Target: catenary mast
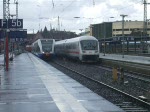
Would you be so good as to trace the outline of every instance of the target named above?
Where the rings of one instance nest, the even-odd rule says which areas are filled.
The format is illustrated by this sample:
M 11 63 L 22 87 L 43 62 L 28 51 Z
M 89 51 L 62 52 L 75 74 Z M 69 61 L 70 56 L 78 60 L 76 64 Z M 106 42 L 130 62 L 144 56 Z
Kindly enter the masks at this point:
M 143 36 L 146 36 L 147 32 L 147 5 L 150 4 L 150 3 L 147 3 L 147 0 L 143 0 L 144 8 L 144 14 L 143 27 Z

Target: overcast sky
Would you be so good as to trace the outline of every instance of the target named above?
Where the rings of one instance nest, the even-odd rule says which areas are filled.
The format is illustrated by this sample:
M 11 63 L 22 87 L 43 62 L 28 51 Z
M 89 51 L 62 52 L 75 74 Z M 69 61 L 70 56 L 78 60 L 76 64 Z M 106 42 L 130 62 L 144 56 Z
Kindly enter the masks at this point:
M 29 33 L 33 32 L 33 28 L 35 33 L 40 29 L 44 29 L 45 25 L 49 31 L 51 23 L 52 28 L 58 29 L 58 15 L 60 18 L 60 30 L 72 31 L 77 33 L 81 32 L 80 29 L 84 29 L 86 28 L 91 24 L 96 24 L 98 23 L 111 21 L 122 20 L 120 14 L 125 14 L 129 16 L 124 19 L 127 20 L 137 20 L 142 21 L 143 19 L 143 8 L 144 10 L 143 0 L 18 0 L 19 6 L 19 18 L 24 20 L 24 29 L 27 29 Z M 0 18 L 3 18 L 3 0 L 0 0 Z M 10 4 L 10 14 L 16 14 L 15 11 L 15 6 L 14 4 Z M 150 7 L 148 4 L 147 13 L 147 18 L 150 19 Z M 11 3 L 15 2 L 13 1 L 15 0 L 10 0 Z M 147 2 L 150 2 L 150 0 L 147 0 Z M 73 18 L 75 17 L 81 17 L 79 18 Z M 115 18 L 110 18 L 110 17 L 114 17 Z

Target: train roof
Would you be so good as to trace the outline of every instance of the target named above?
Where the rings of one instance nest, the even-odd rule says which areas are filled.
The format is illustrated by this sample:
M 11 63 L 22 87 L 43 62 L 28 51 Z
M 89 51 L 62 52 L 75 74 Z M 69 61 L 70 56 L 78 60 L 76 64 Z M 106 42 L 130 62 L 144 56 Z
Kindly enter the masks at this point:
M 75 41 L 88 40 L 97 40 L 98 41 L 95 37 L 91 36 L 79 36 L 81 37 L 70 38 L 72 39 L 67 39 L 67 41 Z
M 55 41 L 55 39 L 37 39 L 37 40 L 32 43 L 32 44 L 36 43 L 41 40 L 51 40 Z
M 57 41 L 56 40 L 55 45 L 61 44 L 66 42 L 67 40 L 66 39 L 64 40 Z
M 81 37 L 77 37 L 69 39 L 68 39 L 57 41 L 56 40 L 56 44 L 60 44 L 70 42 L 74 42 L 84 40 L 94 40 L 98 41 L 95 37 L 91 36 L 79 36 Z

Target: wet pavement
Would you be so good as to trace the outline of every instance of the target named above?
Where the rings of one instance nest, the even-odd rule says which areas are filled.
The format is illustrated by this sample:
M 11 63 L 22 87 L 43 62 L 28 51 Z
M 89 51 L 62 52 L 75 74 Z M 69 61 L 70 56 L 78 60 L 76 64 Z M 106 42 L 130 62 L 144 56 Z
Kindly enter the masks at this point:
M 0 112 L 50 112 L 50 110 L 53 110 L 53 112 L 60 112 L 55 103 L 53 103 L 53 100 L 38 74 L 35 67 L 34 68 L 32 61 L 26 56 L 28 55 L 24 55 L 16 57 L 12 63 L 10 63 L 9 71 L 8 72 L 4 72 L 4 70 L 0 70 L 1 79 L 0 92 Z M 20 61 L 21 59 L 21 63 Z
M 9 71 L 7 72 L 2 69 L 0 72 L 0 112 L 109 112 L 123 112 L 120 108 L 111 103 L 102 97 L 97 95 L 90 90 L 74 80 L 64 74 L 51 66 L 45 62 L 36 57 L 30 53 L 24 53 L 15 57 L 13 61 L 11 62 L 10 63 Z

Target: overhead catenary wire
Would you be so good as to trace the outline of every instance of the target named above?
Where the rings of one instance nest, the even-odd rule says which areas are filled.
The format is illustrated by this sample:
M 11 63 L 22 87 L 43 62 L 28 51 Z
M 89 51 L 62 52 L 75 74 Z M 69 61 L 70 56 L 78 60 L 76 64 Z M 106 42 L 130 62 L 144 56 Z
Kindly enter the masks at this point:
M 69 7 L 75 6 L 72 4 L 76 1 L 72 1 L 72 2 L 61 10 L 61 12 L 56 14 L 55 12 L 55 15 L 59 15 L 61 19 L 62 18 L 63 18 L 64 15 L 66 15 L 65 12 L 68 11 Z M 121 16 L 120 15 L 119 10 L 129 9 L 127 8 L 130 7 L 134 5 L 133 3 L 129 5 L 122 8 L 116 9 L 118 13 L 118 16 L 117 17 Z M 94 19 L 99 18 L 103 18 L 110 15 L 108 15 L 109 13 L 110 12 L 105 12 L 105 16 L 95 17 L 94 18 Z M 141 0 L 137 1 L 134 1 L 135 4 L 140 3 L 141 3 Z M 95 2 L 94 0 L 93 0 L 93 6 Z M 81 2 L 83 0 L 79 1 Z M 98 1 L 97 0 L 97 2 L 98 2 Z M 127 3 L 128 3 L 128 2 L 127 1 Z M 67 9 L 67 10 L 66 11 L 66 9 Z M 116 16 L 115 15 L 115 17 L 116 17 Z
M 52 0 L 52 3 L 54 9 L 54 1 Z
M 71 16 L 80 16 L 81 15 L 80 11 L 79 13 L 74 13 L 74 10 L 77 10 L 83 7 L 88 7 L 92 8 L 92 7 L 96 9 L 96 8 L 102 1 L 103 3 L 106 1 L 96 0 L 89 0 L 85 2 L 85 0 L 49 0 L 43 0 L 41 3 L 40 1 L 41 13 L 40 17 L 44 17 L 51 18 L 53 19 L 58 17 L 59 15 L 60 17 L 60 21 L 61 23 L 63 18 L 64 20 L 66 17 L 67 22 L 69 23 L 73 20 L 69 18 L 74 18 Z M 127 0 L 126 5 L 121 5 L 121 6 L 109 4 L 110 5 L 112 6 L 112 10 L 113 9 L 117 12 L 113 15 L 115 18 L 115 19 L 120 17 L 121 12 L 128 12 L 126 11 L 130 8 L 127 7 L 131 7 L 135 5 L 133 4 L 141 3 L 141 7 L 142 5 L 142 0 L 133 0 L 131 1 Z M 90 13 L 88 17 L 88 18 L 92 18 L 95 19 L 94 22 L 95 23 L 101 21 L 99 18 L 107 18 L 111 16 L 110 14 L 110 10 L 108 8 L 105 12 L 105 15 L 98 14 L 95 16 L 89 17 L 90 15 Z M 33 3 L 37 0 L 32 0 L 34 1 L 25 1 L 25 3 L 21 2 L 20 5 L 21 6 Z M 27 15 L 26 15 L 25 19 L 29 19 L 33 20 L 33 18 Z M 65 23 L 63 20 L 63 26 L 66 26 Z M 107 2 L 106 4 L 107 6 L 105 7 L 108 7 L 108 1 L 105 2 Z M 48 8 L 49 8 L 49 11 L 45 10 Z M 21 14 L 22 18 L 23 17 L 25 16 Z M 129 17 L 133 16 L 131 15 L 127 16 Z M 36 8 L 37 12 L 39 11 Z M 50 24 L 54 24 L 56 23 L 52 23 Z M 87 16 L 82 15 L 85 17 Z M 35 4 L 34 4 L 35 6 L 37 5 Z M 103 11 L 104 10 L 100 11 L 103 12 Z M 70 13 L 73 12 L 73 14 Z M 36 18 L 35 15 L 34 18 Z M 100 15 L 102 16 L 97 16 Z M 141 17 L 143 17 L 142 15 Z M 97 20 L 99 19 L 99 21 Z M 121 18 L 120 19 L 121 21 Z

